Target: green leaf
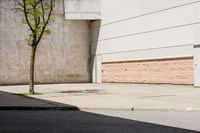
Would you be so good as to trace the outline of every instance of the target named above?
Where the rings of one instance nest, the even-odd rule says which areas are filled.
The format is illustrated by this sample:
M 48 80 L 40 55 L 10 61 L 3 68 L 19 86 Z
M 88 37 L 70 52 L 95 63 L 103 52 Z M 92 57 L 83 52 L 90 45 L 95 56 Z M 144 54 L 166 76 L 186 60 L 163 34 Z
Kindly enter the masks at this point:
M 45 34 L 50 35 L 52 31 L 50 30 L 52 29 L 47 29 L 43 32 L 45 32 Z

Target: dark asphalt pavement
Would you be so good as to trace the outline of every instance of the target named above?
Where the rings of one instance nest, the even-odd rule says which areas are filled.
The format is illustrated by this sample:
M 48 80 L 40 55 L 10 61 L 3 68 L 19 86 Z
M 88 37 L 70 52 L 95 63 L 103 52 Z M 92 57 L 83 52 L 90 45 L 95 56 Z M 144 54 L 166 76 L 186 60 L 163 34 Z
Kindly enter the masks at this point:
M 13 111 L 0 110 L 0 133 L 196 133 L 199 131 L 194 131 L 177 128 L 166 126 L 131 120 L 115 117 L 107 116 L 80 111 L 65 111 L 57 110 L 59 111 L 48 110 L 38 111 L 40 110 L 34 111 L 29 111 L 21 110 L 16 111 L 12 110 Z

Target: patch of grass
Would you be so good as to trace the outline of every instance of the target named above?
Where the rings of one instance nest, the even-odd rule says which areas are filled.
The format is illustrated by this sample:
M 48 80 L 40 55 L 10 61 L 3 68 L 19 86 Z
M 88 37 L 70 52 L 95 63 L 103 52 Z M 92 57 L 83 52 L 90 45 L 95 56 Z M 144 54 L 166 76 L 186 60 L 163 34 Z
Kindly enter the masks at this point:
M 32 94 L 28 93 L 20 93 L 16 95 L 25 96 L 38 95 L 42 95 L 42 93 L 36 93 Z

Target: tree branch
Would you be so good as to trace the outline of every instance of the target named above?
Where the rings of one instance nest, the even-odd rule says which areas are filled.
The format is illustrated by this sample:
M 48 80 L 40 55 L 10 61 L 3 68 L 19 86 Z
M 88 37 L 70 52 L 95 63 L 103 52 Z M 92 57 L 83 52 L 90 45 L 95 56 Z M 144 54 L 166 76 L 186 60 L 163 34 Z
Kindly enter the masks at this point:
M 40 23 L 40 17 L 38 17 L 37 23 L 36 27 L 38 27 Z
M 43 21 L 45 24 L 45 12 L 43 2 L 43 0 L 40 0 L 42 9 L 42 15 Z
M 40 35 L 36 43 L 36 47 L 37 46 L 41 39 L 44 33 L 45 29 L 49 22 L 53 9 L 53 1 L 55 0 L 51 0 L 50 9 L 47 20 L 46 21 L 43 27 Z
M 38 18 L 35 14 L 34 17 L 34 27 L 33 40 L 32 44 L 33 46 L 34 47 L 36 43 L 37 39 L 37 29 L 39 24 L 38 23 Z M 34 14 L 36 11 L 37 4 L 36 1 L 34 1 L 32 6 L 33 8 Z
M 32 47 L 34 46 L 28 43 L 27 44 L 27 45 Z
M 26 0 L 23 0 L 24 5 L 23 5 L 25 17 L 27 23 L 31 31 L 34 32 L 34 30 L 31 25 L 29 20 L 28 17 L 26 6 Z

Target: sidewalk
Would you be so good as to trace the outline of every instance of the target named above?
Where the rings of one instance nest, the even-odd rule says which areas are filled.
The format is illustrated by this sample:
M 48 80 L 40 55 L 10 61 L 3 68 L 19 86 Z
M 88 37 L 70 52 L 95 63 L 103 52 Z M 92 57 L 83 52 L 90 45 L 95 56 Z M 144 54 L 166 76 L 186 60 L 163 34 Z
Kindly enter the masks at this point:
M 166 85 L 153 85 L 131 84 L 55 84 L 51 85 L 35 85 L 35 91 L 43 94 L 30 96 L 35 100 L 31 101 L 30 99 L 29 103 L 25 104 L 27 100 L 21 100 L 21 102 L 9 104 L 12 97 L 6 97 L 5 95 L 3 99 L 1 93 L 5 92 L 14 93 L 14 94 L 25 93 L 28 91 L 28 86 L 1 86 L 0 91 L 2 91 L 0 94 L 0 106 L 7 106 L 11 105 L 16 106 L 24 106 L 55 107 L 69 107 L 67 106 L 77 107 L 82 110 L 149 110 L 172 111 L 200 111 L 200 88 L 195 88 L 192 86 Z M 13 102 L 21 98 L 14 98 Z

